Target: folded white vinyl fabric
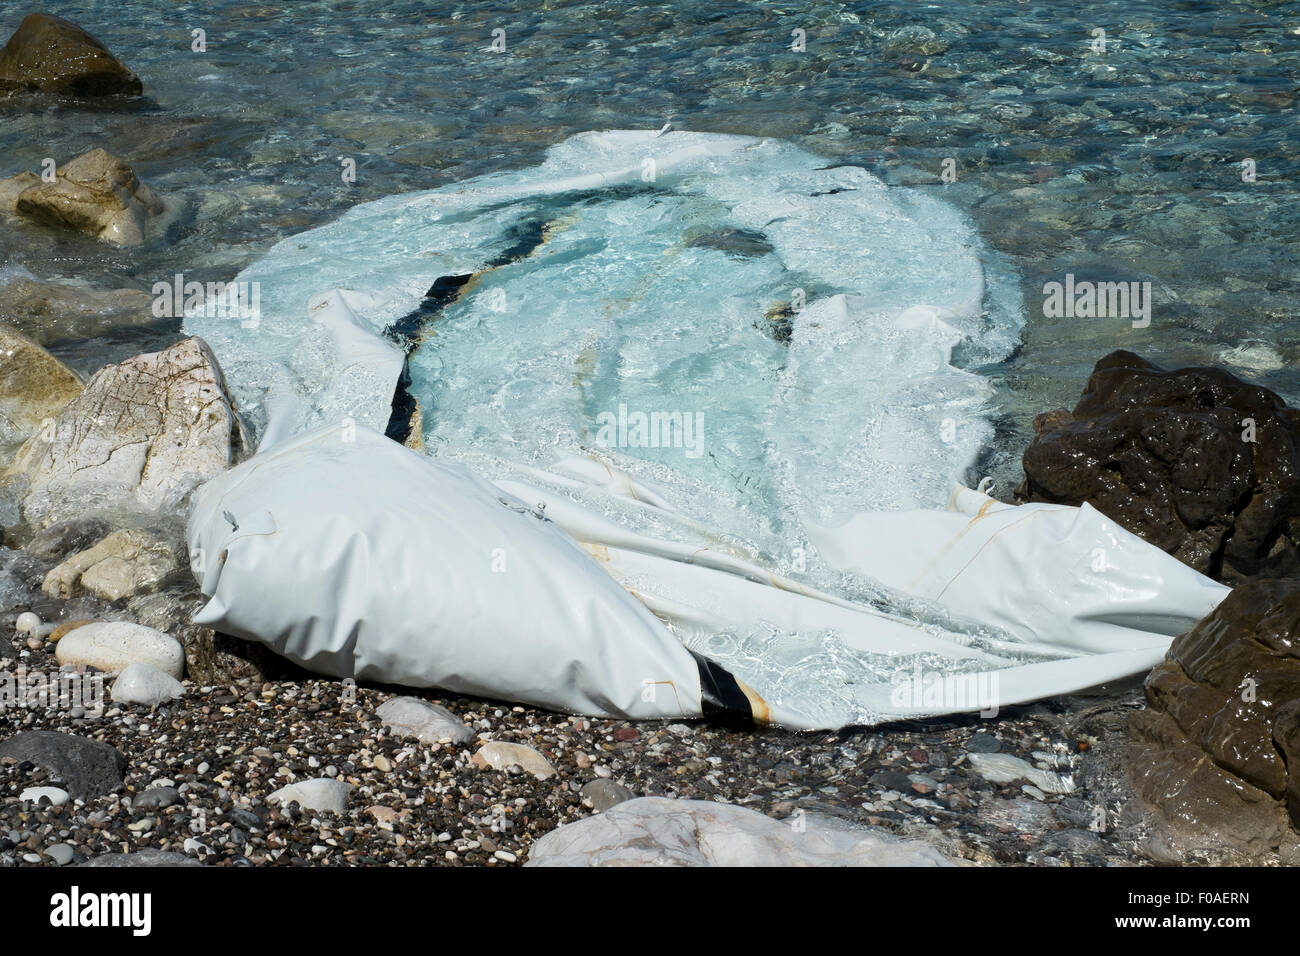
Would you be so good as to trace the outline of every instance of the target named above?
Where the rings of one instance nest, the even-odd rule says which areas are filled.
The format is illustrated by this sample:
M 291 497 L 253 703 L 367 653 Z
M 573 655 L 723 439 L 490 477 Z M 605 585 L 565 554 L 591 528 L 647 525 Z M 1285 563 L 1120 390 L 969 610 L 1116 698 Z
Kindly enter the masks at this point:
M 1148 669 L 1162 655 L 1171 635 L 1191 625 L 1227 592 L 1088 510 L 1049 506 L 985 507 L 982 514 L 914 514 L 907 533 L 878 546 L 894 515 L 861 516 L 846 542 L 863 542 L 854 554 L 889 553 L 893 562 L 863 557 L 875 572 L 980 622 L 1002 626 L 1006 636 L 971 637 L 808 587 L 701 540 L 681 543 L 647 537 L 538 483 L 504 478 L 493 484 L 350 423 L 320 428 L 277 445 L 201 488 L 188 535 L 207 604 L 195 621 L 256 641 L 318 673 L 504 698 L 563 711 L 636 718 L 698 716 L 717 708 L 804 730 L 967 710 L 994 713 L 1002 706 L 1086 688 Z M 603 464 L 573 460 L 559 463 L 554 474 L 645 510 L 658 510 L 653 491 Z M 1108 561 L 1086 584 L 1076 585 L 1080 561 L 1096 562 L 1099 547 Z M 1005 582 L 998 600 L 979 601 L 979 582 Z M 1016 580 L 1025 559 L 1042 561 L 1036 573 Z
M 651 718 L 700 715 L 699 670 L 692 656 L 644 607 L 603 573 L 563 532 L 463 469 L 412 452 L 366 428 L 347 424 L 322 427 L 287 440 L 206 484 L 199 492 L 188 527 L 193 568 L 209 601 L 194 620 L 257 642 L 317 673 L 515 700 L 561 711 Z

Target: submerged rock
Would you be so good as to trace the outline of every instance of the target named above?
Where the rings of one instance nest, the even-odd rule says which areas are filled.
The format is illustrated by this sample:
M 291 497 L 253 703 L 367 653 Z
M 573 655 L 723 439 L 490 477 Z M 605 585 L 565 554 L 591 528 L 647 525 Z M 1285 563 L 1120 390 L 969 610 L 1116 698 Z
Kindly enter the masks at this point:
M 1134 748 L 1133 773 L 1138 791 L 1171 829 L 1170 844 L 1188 850 L 1240 852 L 1250 857 L 1277 847 L 1290 826 L 1300 828 L 1300 579 L 1257 581 L 1238 587 L 1199 626 L 1174 641 L 1165 660 L 1153 670 L 1146 683 L 1148 709 L 1134 715 L 1129 726 Z
M 915 24 L 911 24 L 895 29 L 884 38 L 881 44 L 882 51 L 893 53 L 909 53 L 929 56 L 945 52 L 950 46 L 949 42 L 927 27 Z
M 38 730 L 23 732 L 0 742 L 0 757 L 12 757 L 19 761 L 29 761 L 43 768 L 75 798 L 82 799 L 111 793 L 122 786 L 126 761 L 122 754 L 109 744 L 70 734 Z
M 34 13 L 26 16 L 0 52 L 0 91 L 32 90 L 83 97 L 119 94 L 140 95 L 143 89 L 141 79 L 110 52 L 105 45 L 76 24 L 62 18 L 42 13 Z
M 968 756 L 968 764 L 984 778 L 994 783 L 1007 783 L 1019 780 L 1024 780 L 1048 793 L 1060 794 L 1072 792 L 1075 788 L 1072 781 L 1058 774 L 1035 767 L 1023 759 L 1010 754 L 970 752 Z
M 0 211 L 13 215 L 17 213 L 17 201 L 22 192 L 31 186 L 40 183 L 42 179 L 29 171 L 23 171 L 11 177 L 0 179 Z
M 29 279 L 19 277 L 0 285 L 0 319 L 42 345 L 71 340 L 94 338 L 120 327 L 147 325 L 158 321 L 152 312 L 153 297 L 143 291 L 125 288 L 108 290 Z
M 60 561 L 69 554 L 84 550 L 103 538 L 110 532 L 112 526 L 104 519 L 97 516 L 81 516 L 53 524 L 34 535 L 25 548 L 29 555 L 44 561 Z
M 803 815 L 781 822 L 748 808 L 705 801 L 644 797 L 620 803 L 593 817 L 559 827 L 534 843 L 527 866 L 952 866 L 952 862 L 928 844 L 900 840 L 873 829 L 842 826 L 820 817 Z
M 82 383 L 75 373 L 31 339 L 17 331 L 0 324 L 0 445 L 15 445 L 24 441 L 48 422 L 52 424 L 54 419 L 82 390 Z
M 100 370 L 76 399 L 67 405 L 49 428 L 33 436 L 20 450 L 7 474 L 10 480 L 26 481 L 22 505 L 25 518 L 37 528 L 99 509 L 124 507 L 153 512 L 175 507 L 199 484 L 227 468 L 243 445 L 242 429 L 225 390 L 222 374 L 212 353 L 201 339 L 190 338 L 160 352 L 144 354 Z
M 67 599 L 79 585 L 99 597 L 111 602 L 143 592 L 156 590 L 169 574 L 179 569 L 180 563 L 171 542 L 158 535 L 141 529 L 119 530 L 101 540 L 91 548 L 68 557 L 47 574 L 42 585 L 43 591 L 51 597 Z
M 1021 499 L 1079 505 L 1085 502 L 1202 573 L 1233 584 L 1256 576 L 1300 573 L 1300 414 L 1267 389 L 1251 385 L 1220 369 L 1198 367 L 1165 372 L 1131 352 L 1117 351 L 1099 361 L 1075 410 L 1049 412 L 1035 420 L 1036 436 L 1023 457 L 1026 480 L 1018 492 Z
M 34 183 L 19 193 L 14 207 L 18 215 L 42 224 L 74 230 L 121 245 L 141 244 L 149 220 L 163 212 L 164 204 L 147 186 L 141 183 L 127 163 L 98 148 L 80 155 L 57 169 L 54 181 Z

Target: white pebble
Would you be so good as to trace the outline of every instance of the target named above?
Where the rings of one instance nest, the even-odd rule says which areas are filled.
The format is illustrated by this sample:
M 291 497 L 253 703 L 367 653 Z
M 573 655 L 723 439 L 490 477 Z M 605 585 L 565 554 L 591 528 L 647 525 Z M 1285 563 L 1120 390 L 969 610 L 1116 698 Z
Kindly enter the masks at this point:
M 69 800 L 69 794 L 64 790 L 53 787 L 28 787 L 20 793 L 20 801 L 25 802 L 38 803 L 42 797 L 48 798 L 53 806 L 61 806 L 67 804 Z
M 19 634 L 26 634 L 32 632 L 42 624 L 41 618 L 33 612 L 27 611 L 18 616 L 15 624 L 16 630 Z

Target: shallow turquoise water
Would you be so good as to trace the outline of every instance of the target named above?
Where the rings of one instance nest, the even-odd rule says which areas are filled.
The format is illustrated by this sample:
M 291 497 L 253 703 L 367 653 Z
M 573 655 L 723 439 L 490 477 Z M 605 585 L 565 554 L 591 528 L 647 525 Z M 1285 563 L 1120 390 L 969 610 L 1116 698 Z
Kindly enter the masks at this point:
M 1074 401 L 1094 360 L 1114 348 L 1130 348 L 1169 365 L 1212 361 L 1244 344 L 1266 343 L 1277 356 L 1245 374 L 1298 400 L 1295 108 L 1300 57 L 1300 3 L 838 3 L 542 4 L 367 2 L 265 3 L 54 0 L 43 9 L 72 19 L 94 33 L 144 78 L 143 103 L 72 107 L 36 97 L 11 101 L 0 116 L 0 177 L 100 145 L 130 161 L 142 178 L 183 209 L 166 234 L 135 250 L 119 250 L 24 227 L 0 233 L 0 254 L 38 275 L 146 288 L 179 270 L 199 279 L 229 278 L 283 236 L 327 221 L 357 202 L 537 162 L 546 147 L 585 128 L 661 126 L 785 137 L 836 162 L 862 165 L 891 182 L 933 189 L 968 212 L 991 245 L 1010 256 L 1021 276 L 1029 323 L 1021 350 L 985 372 L 997 381 L 1002 410 L 998 447 L 982 468 L 1010 482 L 1034 413 Z M 1045 319 L 1041 287 L 1068 272 L 1082 279 L 1152 281 L 1156 304 L 1148 329 L 1117 319 Z M 6 7 L 0 29 L 7 36 L 25 11 Z M 189 50 L 194 28 L 207 31 L 207 53 Z M 341 159 L 356 160 L 357 183 L 342 182 Z M 1239 161 L 1254 159 L 1258 181 L 1244 183 Z M 496 28 L 505 29 L 506 53 L 489 50 Z M 939 181 L 945 158 L 954 160 L 956 183 Z M 1090 47 L 1096 27 L 1107 30 L 1106 52 Z M 806 52 L 792 51 L 792 30 L 805 31 Z M 82 348 L 78 360 L 93 365 L 95 349 Z

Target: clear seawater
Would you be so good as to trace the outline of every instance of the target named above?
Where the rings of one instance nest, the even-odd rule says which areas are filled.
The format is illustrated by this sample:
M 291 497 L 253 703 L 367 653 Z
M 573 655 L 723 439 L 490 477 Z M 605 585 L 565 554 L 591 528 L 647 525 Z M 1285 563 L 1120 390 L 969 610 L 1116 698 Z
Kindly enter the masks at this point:
M 0 105 L 0 177 L 101 146 L 129 161 L 141 177 L 181 210 L 166 232 L 128 251 L 23 226 L 0 229 L 0 257 L 41 277 L 143 288 L 178 271 L 199 279 L 229 279 L 282 238 L 333 219 L 355 203 L 539 162 L 545 148 L 582 129 L 661 127 L 782 137 L 837 164 L 861 165 L 887 181 L 932 191 L 966 211 L 991 246 L 1009 257 L 1019 273 L 1028 321 L 1021 348 L 1002 363 L 977 368 L 996 384 L 997 444 L 980 468 L 1011 484 L 1035 413 L 1073 404 L 1095 359 L 1123 347 L 1166 365 L 1252 360 L 1242 373 L 1298 401 L 1296 113 L 1300 59 L 1300 4 L 1260 2 L 1065 3 L 956 0 L 940 3 L 427 3 L 369 0 L 276 3 L 49 0 L 41 9 L 69 18 L 99 37 L 143 78 L 143 101 L 74 106 L 28 96 Z M 1118 319 L 1049 319 L 1042 315 L 1042 285 L 1068 273 L 1079 279 L 1151 281 L 1155 296 L 1153 320 L 1144 330 Z M 129 336 L 66 350 L 83 371 L 151 344 Z M 10 2 L 0 12 L 0 34 L 9 35 L 28 8 Z M 206 30 L 207 53 L 191 52 L 191 30 Z M 344 158 L 356 160 L 356 184 L 341 181 Z M 1256 182 L 1243 182 L 1241 161 L 1254 160 Z M 954 160 L 956 182 L 939 181 L 946 159 Z M 505 30 L 506 52 L 490 50 L 497 28 Z M 1096 28 L 1106 30 L 1107 51 L 1093 50 Z M 791 50 L 794 30 L 804 31 L 806 52 Z

